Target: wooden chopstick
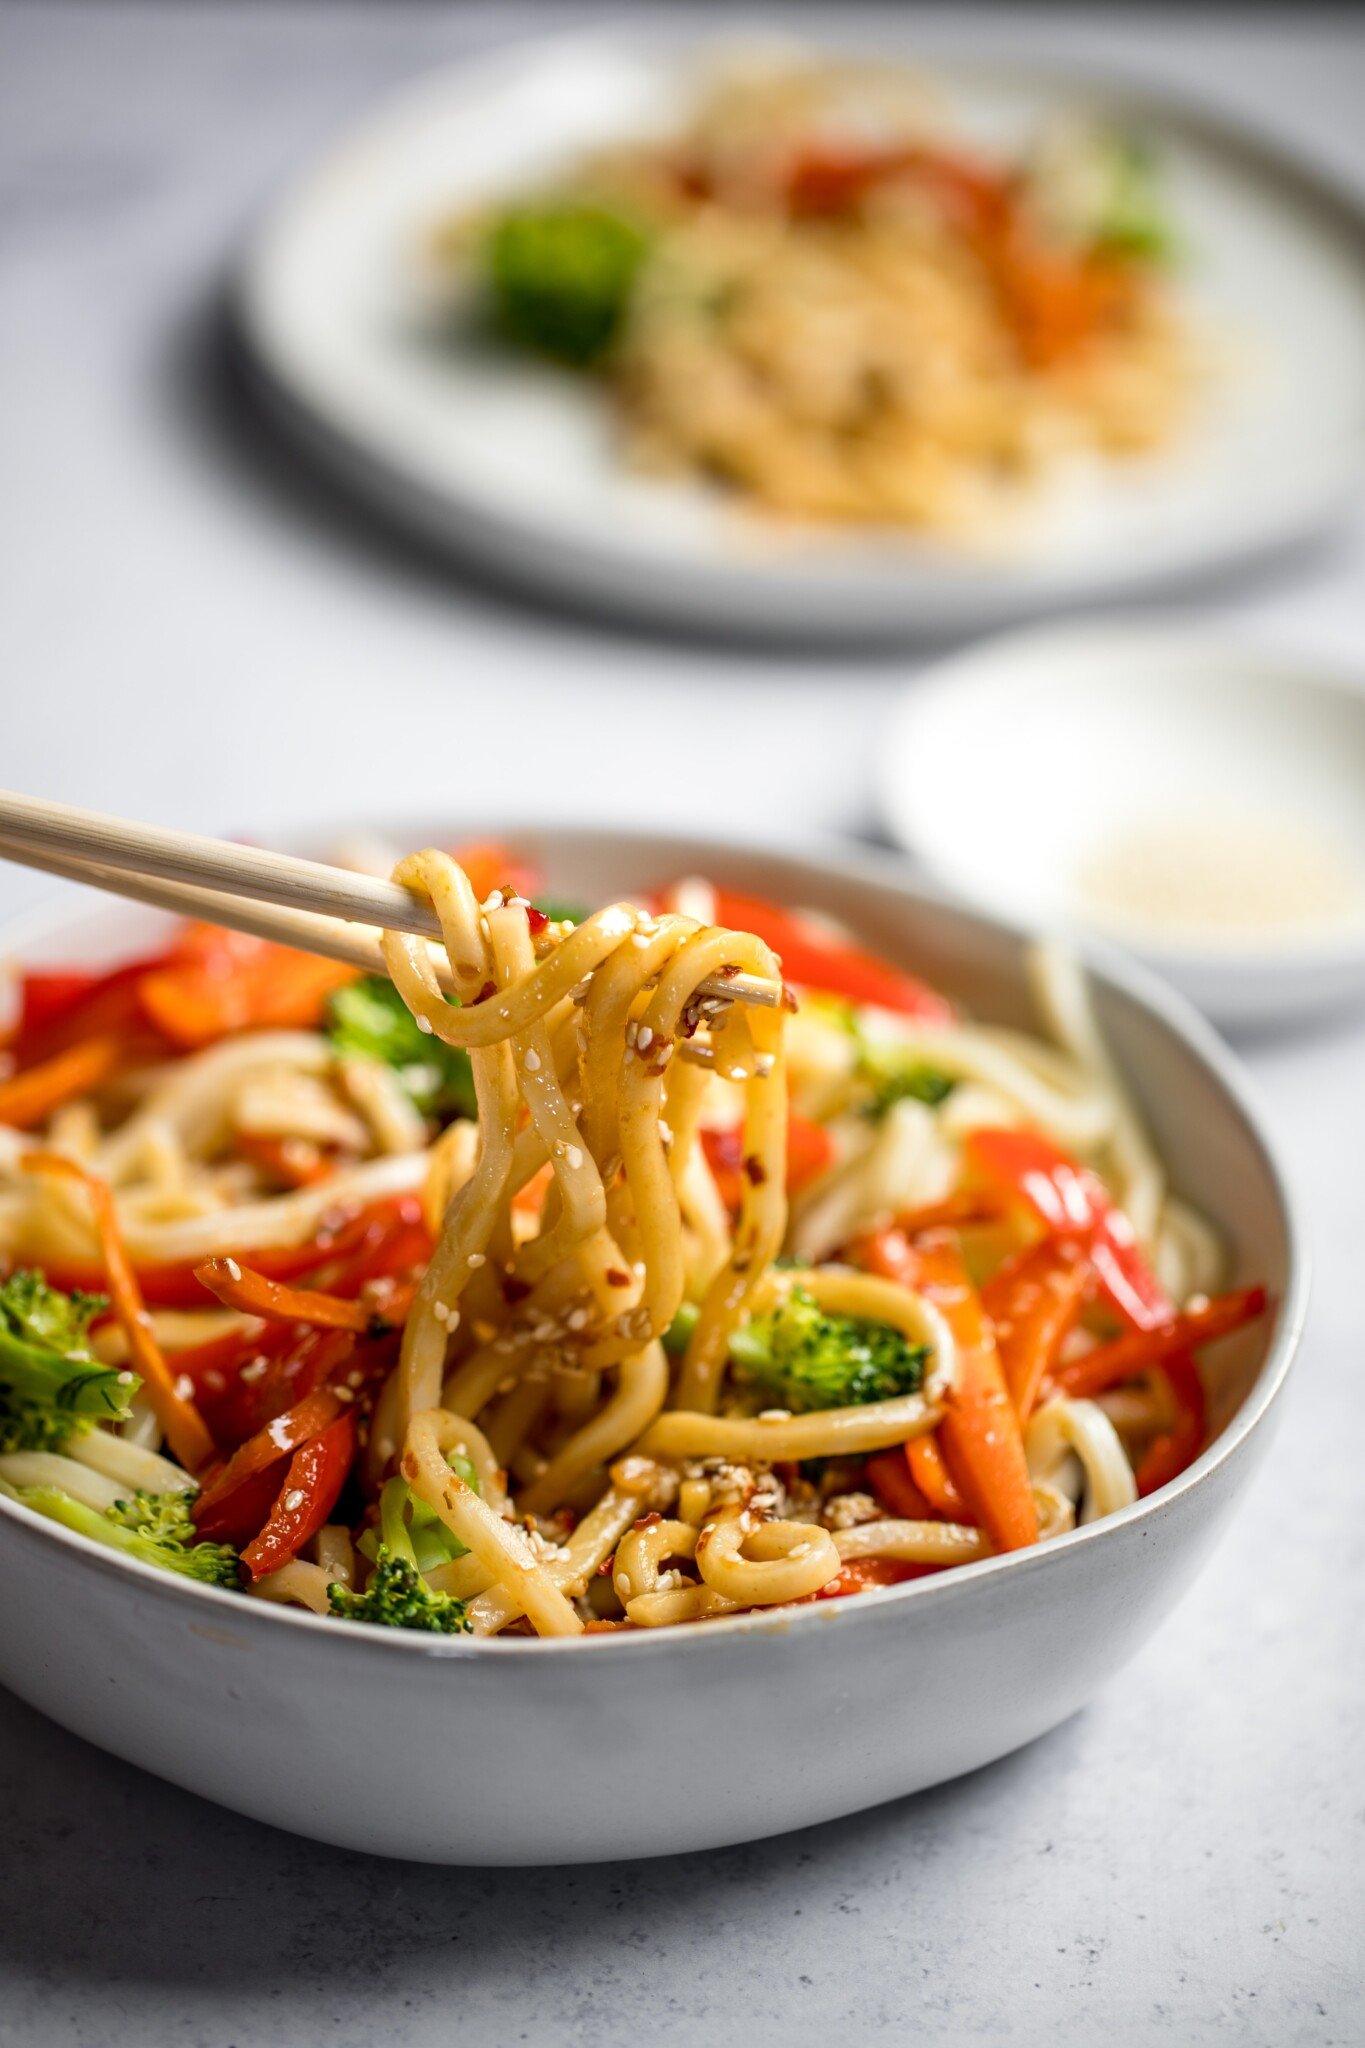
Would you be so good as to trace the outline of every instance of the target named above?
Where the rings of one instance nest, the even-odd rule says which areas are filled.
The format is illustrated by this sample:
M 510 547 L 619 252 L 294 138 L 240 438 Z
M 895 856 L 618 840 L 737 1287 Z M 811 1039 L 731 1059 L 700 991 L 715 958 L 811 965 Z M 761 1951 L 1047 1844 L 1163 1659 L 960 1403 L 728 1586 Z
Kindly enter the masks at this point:
M 430 906 L 396 884 L 321 863 L 0 790 L 0 856 L 159 907 L 183 912 L 382 973 L 377 933 L 385 928 L 440 940 L 440 923 Z M 750 974 L 703 981 L 699 994 L 773 1008 L 783 1000 L 780 984 Z
M 0 857 L 39 871 L 194 919 L 205 920 L 379 974 L 386 973 L 377 934 L 369 928 L 314 914 L 227 895 L 204 887 L 126 872 L 69 856 L 38 852 L 13 842 L 0 829 Z M 453 979 L 443 958 L 433 953 L 433 963 L 447 993 L 453 992 Z

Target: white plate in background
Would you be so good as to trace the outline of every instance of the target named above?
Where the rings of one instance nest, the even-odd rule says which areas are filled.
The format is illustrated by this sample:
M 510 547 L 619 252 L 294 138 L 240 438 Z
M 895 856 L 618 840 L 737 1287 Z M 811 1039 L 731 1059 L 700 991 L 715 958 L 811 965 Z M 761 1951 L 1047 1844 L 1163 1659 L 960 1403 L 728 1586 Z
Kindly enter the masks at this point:
M 498 575 L 579 604 L 701 629 L 851 640 L 970 629 L 1066 604 L 1137 593 L 1250 560 L 1322 526 L 1349 500 L 1365 467 L 1365 218 L 1317 177 L 1223 119 L 1126 85 L 1013 64 L 926 62 L 965 135 L 1008 149 L 1069 108 L 1138 125 L 1159 147 L 1186 256 L 1182 290 L 1196 318 L 1233 341 L 1234 364 L 1183 441 L 1167 455 L 1095 473 L 1045 505 L 1014 552 L 971 557 L 923 539 L 781 529 L 691 485 L 632 476 L 616 453 L 606 402 L 580 378 L 464 339 L 434 308 L 420 258 L 424 236 L 444 215 L 535 183 L 602 141 L 669 125 L 722 45 L 644 29 L 532 42 L 431 77 L 372 116 L 286 190 L 254 235 L 235 282 L 236 324 L 278 417 L 355 489 L 423 534 Z M 859 26 L 856 15 L 833 53 L 915 61 L 914 27 L 891 16 Z
M 880 753 L 880 802 L 892 832 L 958 899 L 1066 933 L 1099 934 L 1138 953 L 1220 1023 L 1239 1026 L 1287 1020 L 1365 993 L 1365 679 L 1340 674 L 1313 657 L 1262 648 L 1172 622 L 1130 620 L 1036 626 L 989 642 L 923 673 L 903 695 Z

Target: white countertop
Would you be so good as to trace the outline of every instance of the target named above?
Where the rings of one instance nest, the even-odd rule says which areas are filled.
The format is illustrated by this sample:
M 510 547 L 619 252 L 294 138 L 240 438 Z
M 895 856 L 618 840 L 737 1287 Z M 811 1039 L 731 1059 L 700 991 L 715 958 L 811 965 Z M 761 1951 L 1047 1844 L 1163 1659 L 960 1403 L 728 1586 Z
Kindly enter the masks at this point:
M 1357 2043 L 1365 2033 L 1365 1542 L 1365 1390 L 1359 1297 L 1365 1048 L 1359 1019 L 1245 1050 L 1302 1195 L 1319 1263 L 1316 1308 L 1273 1458 L 1215 1563 L 1130 1671 L 1066 1728 L 968 1781 L 795 1838 L 673 1862 L 543 1873 L 444 1873 L 320 1849 L 218 1811 L 102 1756 L 0 1695 L 0 2041 L 58 2048 L 489 2044 L 854 2043 Z M 917 658 L 788 657 L 688 647 L 520 610 L 389 541 L 270 451 L 213 375 L 211 292 L 235 238 L 277 176 L 374 95 L 428 62 L 549 18 L 547 9 L 107 6 L 0 9 L 0 499 L 4 784 L 214 831 L 486 803 L 623 815 L 718 827 L 871 829 L 869 762 L 886 706 Z M 925 46 L 999 39 L 1193 83 L 1365 186 L 1365 17 L 1121 8 L 926 15 Z M 1182 610 L 1365 663 L 1365 518 L 1256 581 L 1186 598 Z M 0 870 L 0 913 L 49 893 L 37 878 Z M 483 744 L 517 781 L 490 786 L 477 764 Z

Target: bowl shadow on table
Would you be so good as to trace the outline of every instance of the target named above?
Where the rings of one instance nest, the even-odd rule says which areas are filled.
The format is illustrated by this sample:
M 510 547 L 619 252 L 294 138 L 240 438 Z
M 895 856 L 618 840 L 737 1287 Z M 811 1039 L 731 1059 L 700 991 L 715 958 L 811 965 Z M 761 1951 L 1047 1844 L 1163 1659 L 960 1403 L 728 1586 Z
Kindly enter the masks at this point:
M 532 1946 L 547 1979 L 572 1964 L 578 1982 L 605 1983 L 633 1956 L 643 1966 L 671 1940 L 687 1940 L 685 1897 L 695 1896 L 708 1941 L 743 1940 L 745 1923 L 801 1913 L 803 1872 L 819 1867 L 821 1911 L 849 1912 L 870 1871 L 892 1876 L 912 1856 L 939 1893 L 944 1872 L 935 1857 L 986 1785 L 993 1804 L 1005 1803 L 1025 1772 L 1064 1769 L 1079 1737 L 1079 1716 L 1023 1749 L 962 1779 L 853 1816 L 762 1842 L 650 1861 L 543 1868 L 473 1869 L 398 1862 L 317 1844 L 228 1812 L 101 1753 L 0 1689 L 0 1820 L 11 1852 L 0 1885 L 0 1971 L 7 1979 L 182 1986 L 248 1998 L 286 1976 L 327 1977 L 329 1992 L 382 1992 L 386 1972 L 437 1965 L 466 1986 L 523 1978 L 533 1998 Z
M 260 377 L 242 343 L 227 287 L 221 281 L 168 332 L 158 370 L 172 421 L 226 485 L 255 502 L 263 517 L 320 536 L 348 565 L 409 588 L 415 597 L 449 601 L 532 622 L 545 630 L 603 633 L 642 645 L 723 646 L 730 657 L 746 656 L 756 678 L 789 685 L 805 676 L 824 680 L 829 659 L 853 652 L 871 668 L 903 664 L 909 644 L 919 653 L 943 653 L 976 637 L 972 630 L 908 637 L 889 630 L 884 640 L 839 640 L 794 632 L 789 639 L 740 634 L 697 617 L 677 629 L 534 590 L 491 567 L 462 561 L 408 518 L 349 488 L 325 459 L 316 461 L 306 452 L 312 431 Z M 1256 577 L 1261 593 L 1345 552 L 1346 536 L 1330 527 L 1235 565 L 1174 580 L 1163 604 L 1174 614 Z M 1091 612 L 1131 608 L 1131 598 L 1073 607 Z

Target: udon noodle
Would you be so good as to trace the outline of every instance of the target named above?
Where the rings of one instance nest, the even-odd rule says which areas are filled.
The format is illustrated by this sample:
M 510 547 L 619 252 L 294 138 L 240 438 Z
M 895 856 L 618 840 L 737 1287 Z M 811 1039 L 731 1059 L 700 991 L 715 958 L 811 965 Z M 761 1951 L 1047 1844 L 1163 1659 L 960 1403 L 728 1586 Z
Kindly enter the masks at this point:
M 388 983 L 194 927 L 158 958 L 103 976 L 27 975 L 0 1101 L 0 1486 L 24 1505 L 147 1562 L 327 1616 L 479 1636 L 645 1630 L 888 1586 L 1056 1538 L 1170 1481 L 1203 1447 L 1207 1405 L 1195 1351 L 1261 1311 L 1256 1293 L 1212 1297 L 1223 1254 L 1211 1230 L 1176 1199 L 1097 1033 L 1079 973 L 1053 954 L 1035 963 L 1051 1041 L 966 1020 L 942 997 L 820 921 L 689 879 L 642 908 L 621 902 L 581 918 L 533 905 L 536 882 L 498 848 L 406 858 L 394 878 L 436 910 L 443 943 L 385 935 Z M 769 985 L 769 1005 L 728 1000 L 725 985 L 740 973 Z

